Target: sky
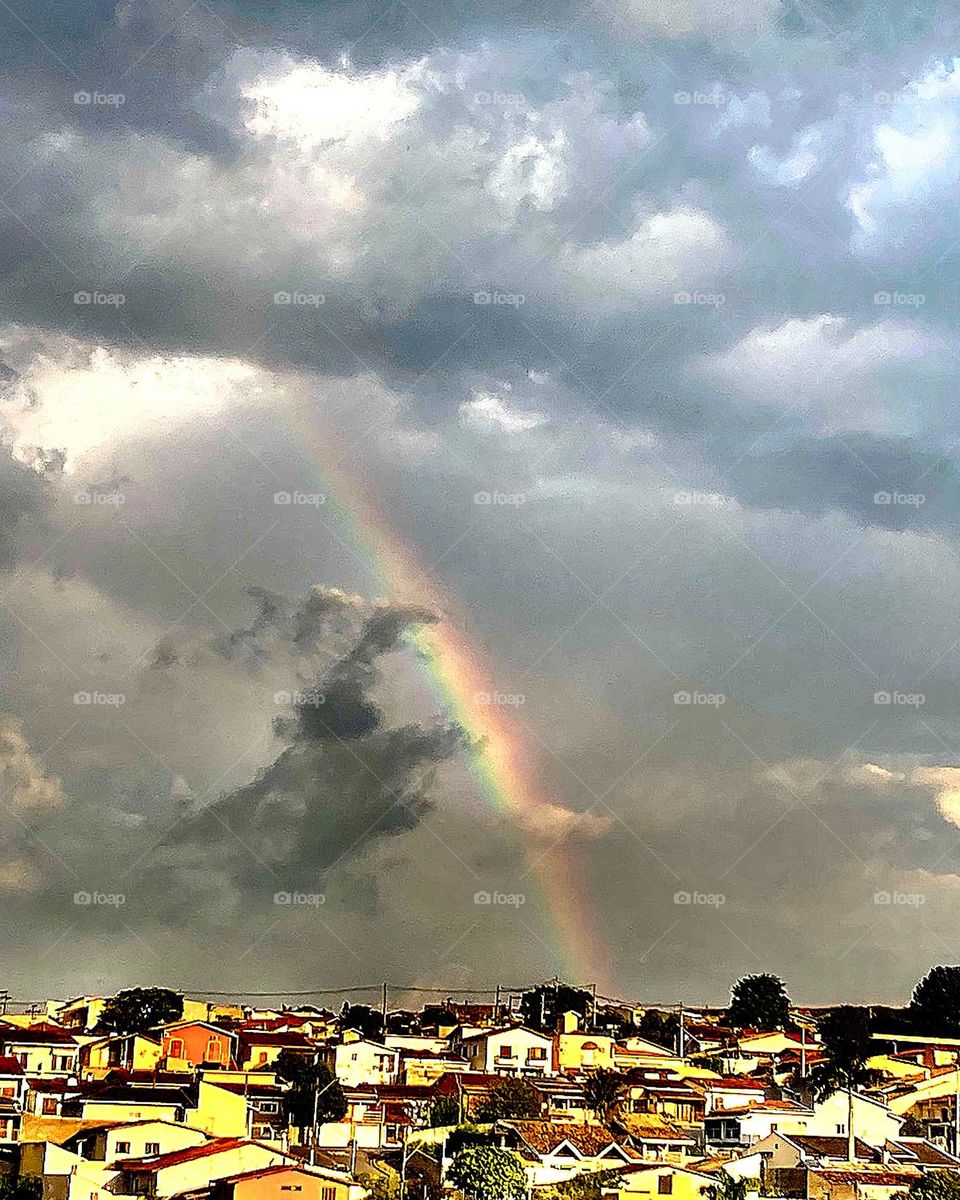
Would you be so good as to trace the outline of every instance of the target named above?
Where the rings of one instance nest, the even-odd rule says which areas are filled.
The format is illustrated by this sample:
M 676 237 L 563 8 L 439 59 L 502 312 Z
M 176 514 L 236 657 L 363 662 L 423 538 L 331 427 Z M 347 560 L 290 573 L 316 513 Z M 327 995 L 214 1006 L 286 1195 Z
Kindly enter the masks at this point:
M 452 989 L 524 984 L 554 975 L 648 1002 L 720 1003 L 740 974 L 774 971 L 798 1002 L 903 1001 L 931 964 L 959 959 L 960 841 L 957 395 L 960 298 L 960 41 L 952 5 L 804 0 L 371 0 L 291 2 L 9 0 L 0 20 L 0 984 L 23 1000 L 160 982 L 189 989 L 297 990 L 381 981 Z

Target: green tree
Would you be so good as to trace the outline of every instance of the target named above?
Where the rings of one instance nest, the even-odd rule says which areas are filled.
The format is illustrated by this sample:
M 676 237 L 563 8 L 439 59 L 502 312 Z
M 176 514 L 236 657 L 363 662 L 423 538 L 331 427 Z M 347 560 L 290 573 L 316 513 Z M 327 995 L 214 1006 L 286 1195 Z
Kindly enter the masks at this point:
M 925 977 L 919 981 L 912 995 L 909 1010 L 914 1026 L 918 1032 L 944 1036 L 956 1036 L 960 1030 L 960 966 L 937 965 L 933 967 Z
M 25 1175 L 17 1176 L 11 1173 L 0 1175 L 0 1200 L 41 1200 L 43 1189 L 43 1177 Z
M 591 993 L 583 989 L 572 987 L 559 981 L 541 984 L 521 994 L 520 1007 L 523 1024 L 530 1028 L 546 1031 L 555 1029 L 559 1018 L 564 1012 L 575 1011 L 582 1019 L 592 1009 L 593 997 Z
M 613 1114 L 626 1086 L 626 1077 L 619 1072 L 601 1068 L 585 1077 L 582 1086 L 589 1107 L 603 1124 L 607 1123 Z
M 960 1200 L 960 1179 L 955 1174 L 944 1171 L 933 1171 L 922 1175 L 911 1184 L 908 1191 L 895 1193 L 895 1200 Z
M 746 1200 L 748 1188 L 746 1180 L 735 1178 L 721 1169 L 714 1184 L 706 1185 L 701 1192 L 711 1200 Z
M 338 1022 L 341 1030 L 356 1029 L 366 1038 L 373 1040 L 379 1040 L 383 1034 L 383 1017 L 380 1011 L 367 1005 L 352 1005 L 344 1002 L 339 1015 Z
M 445 1095 L 439 1097 L 432 1102 L 429 1108 L 429 1119 L 431 1127 L 438 1127 L 458 1124 L 460 1116 L 460 1106 L 456 1096 Z
M 318 1123 L 341 1120 L 347 1109 L 341 1086 L 326 1066 L 305 1055 L 289 1050 L 282 1050 L 277 1058 L 274 1069 L 279 1077 L 290 1085 L 284 1096 L 284 1110 L 288 1120 L 294 1126 L 303 1129 L 313 1127 L 315 1110 Z
M 752 1028 L 764 1030 L 786 1029 L 790 1024 L 789 1000 L 782 981 L 772 974 L 758 974 L 744 977 L 737 981 L 732 988 L 728 1019 L 730 1026 L 735 1029 Z
M 494 1086 L 478 1105 L 476 1111 L 476 1119 L 480 1122 L 489 1122 L 508 1119 L 536 1118 L 542 1113 L 542 1097 L 529 1082 L 520 1078 L 506 1077 Z
M 140 1033 L 177 1020 L 183 1015 L 183 996 L 173 990 L 164 988 L 134 988 L 121 991 L 106 1001 L 98 1022 L 97 1029 L 103 1032 L 113 1032 L 123 1034 Z
M 848 1111 L 847 1130 L 849 1159 L 854 1159 L 853 1093 L 855 1089 L 876 1080 L 877 1073 L 867 1068 L 866 1063 L 875 1047 L 871 1037 L 870 1013 L 868 1009 L 855 1006 L 841 1006 L 830 1011 L 818 1026 L 824 1059 L 814 1067 L 810 1074 L 810 1083 L 815 1097 L 824 1098 L 843 1088 L 848 1094 Z
M 510 1152 L 492 1147 L 478 1147 L 461 1150 L 447 1171 L 449 1182 L 474 1200 L 522 1200 L 526 1192 L 527 1180 L 526 1173 L 519 1159 Z

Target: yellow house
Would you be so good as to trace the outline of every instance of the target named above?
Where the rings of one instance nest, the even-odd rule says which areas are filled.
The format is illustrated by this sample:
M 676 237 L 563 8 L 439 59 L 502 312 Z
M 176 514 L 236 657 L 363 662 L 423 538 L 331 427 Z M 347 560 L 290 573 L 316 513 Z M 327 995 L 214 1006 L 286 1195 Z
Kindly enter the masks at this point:
M 80 1050 L 80 1068 L 86 1077 L 95 1079 L 104 1077 L 109 1071 L 120 1068 L 128 1070 L 151 1071 L 155 1069 L 162 1055 L 162 1046 L 160 1041 L 141 1034 L 111 1035 L 85 1043 Z
M 704 1189 L 716 1183 L 715 1177 L 675 1164 L 658 1162 L 636 1164 L 622 1169 L 617 1187 L 601 1188 L 601 1197 L 605 1200 L 629 1200 L 633 1197 L 658 1196 L 668 1195 L 680 1200 L 703 1200 Z
M 578 1073 L 604 1069 L 614 1069 L 614 1039 L 606 1035 L 585 1032 L 579 1029 L 579 1015 L 575 1012 L 567 1012 L 562 1015 L 560 1030 L 555 1039 L 556 1067 L 562 1073 Z

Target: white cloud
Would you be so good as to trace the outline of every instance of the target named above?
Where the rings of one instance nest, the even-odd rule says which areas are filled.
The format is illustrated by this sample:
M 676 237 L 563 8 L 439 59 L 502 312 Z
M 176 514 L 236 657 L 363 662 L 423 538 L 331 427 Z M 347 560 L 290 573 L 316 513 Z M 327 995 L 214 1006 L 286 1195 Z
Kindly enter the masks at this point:
M 572 286 L 606 298 L 612 294 L 627 298 L 655 298 L 664 303 L 672 303 L 674 291 L 695 289 L 714 280 L 729 250 L 725 229 L 707 212 L 687 204 L 640 218 L 632 235 L 623 240 L 602 242 L 582 248 L 568 248 L 564 263 Z
M 873 127 L 871 136 L 873 155 L 866 167 L 866 177 L 850 185 L 845 204 L 858 223 L 853 238 L 855 248 L 866 253 L 922 243 L 936 236 L 941 229 L 944 207 L 955 208 L 957 163 L 960 155 L 960 58 L 948 64 L 942 62 L 906 86 L 892 101 L 887 118 Z
M 538 412 L 525 412 L 508 406 L 503 399 L 495 394 L 475 391 L 472 400 L 464 402 L 460 405 L 460 412 L 472 424 L 485 428 L 494 428 L 510 433 L 526 432 L 543 425 L 547 420 L 546 415 Z

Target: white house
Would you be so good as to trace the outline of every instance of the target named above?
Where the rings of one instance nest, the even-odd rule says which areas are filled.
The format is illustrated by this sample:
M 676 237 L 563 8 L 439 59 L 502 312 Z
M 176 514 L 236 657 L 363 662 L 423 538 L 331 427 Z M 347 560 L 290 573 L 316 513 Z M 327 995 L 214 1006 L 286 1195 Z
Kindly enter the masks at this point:
M 484 1031 L 468 1036 L 451 1035 L 451 1048 L 470 1063 L 471 1071 L 508 1076 L 542 1076 L 555 1074 L 553 1037 L 516 1024 L 512 1027 Z

